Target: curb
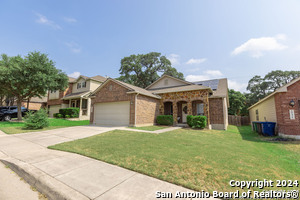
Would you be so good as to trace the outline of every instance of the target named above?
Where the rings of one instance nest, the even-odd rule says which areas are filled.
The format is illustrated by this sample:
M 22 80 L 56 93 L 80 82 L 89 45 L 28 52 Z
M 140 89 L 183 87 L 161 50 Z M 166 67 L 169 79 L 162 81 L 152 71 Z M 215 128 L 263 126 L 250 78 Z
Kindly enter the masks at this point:
M 55 179 L 44 172 L 38 169 L 33 166 L 13 158 L 7 158 L 3 159 L 3 157 L 0 161 L 6 165 L 12 170 L 25 180 L 29 184 L 34 187 L 40 192 L 46 195 L 49 200 L 89 200 L 89 198 L 68 186 L 61 182 Z

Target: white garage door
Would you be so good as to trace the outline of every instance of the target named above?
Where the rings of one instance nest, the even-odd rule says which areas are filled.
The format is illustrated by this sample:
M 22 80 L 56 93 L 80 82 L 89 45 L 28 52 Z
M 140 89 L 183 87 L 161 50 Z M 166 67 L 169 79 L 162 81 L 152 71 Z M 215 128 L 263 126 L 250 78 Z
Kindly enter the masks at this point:
M 94 122 L 98 125 L 104 125 L 123 126 L 128 126 L 129 124 L 130 110 L 130 102 L 128 101 L 123 101 L 121 102 L 102 103 L 98 103 L 94 104 Z
M 49 109 L 49 117 L 53 117 L 53 114 L 58 113 L 59 113 L 59 109 L 61 108 L 61 105 L 51 105 Z

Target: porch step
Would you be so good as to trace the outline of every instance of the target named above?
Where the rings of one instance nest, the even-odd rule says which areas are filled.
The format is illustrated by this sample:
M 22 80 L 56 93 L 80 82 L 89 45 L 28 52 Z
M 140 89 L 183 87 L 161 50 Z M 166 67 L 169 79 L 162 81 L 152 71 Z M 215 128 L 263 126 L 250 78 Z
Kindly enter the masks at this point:
M 180 123 L 178 123 L 177 126 L 180 127 L 189 127 L 188 124 Z

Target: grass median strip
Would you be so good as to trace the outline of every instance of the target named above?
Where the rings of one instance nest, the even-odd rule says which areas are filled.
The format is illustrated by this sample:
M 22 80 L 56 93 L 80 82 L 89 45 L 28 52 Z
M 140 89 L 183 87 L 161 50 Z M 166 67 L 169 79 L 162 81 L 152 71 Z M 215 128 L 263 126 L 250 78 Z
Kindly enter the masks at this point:
M 286 143 L 266 141 L 252 132 L 250 127 L 238 127 L 230 126 L 228 131 L 202 130 L 181 129 L 164 133 L 158 135 L 154 134 L 120 130 L 116 130 L 87 138 L 60 144 L 49 147 L 53 149 L 67 151 L 76 153 L 100 160 L 142 173 L 166 181 L 199 191 L 204 190 L 210 192 L 215 190 L 222 191 L 235 191 L 238 189 L 230 187 L 229 180 L 244 180 L 269 179 L 274 181 L 278 179 L 299 180 L 300 169 L 299 164 L 300 157 L 299 153 L 300 147 L 299 143 L 295 142 Z
M 43 128 L 44 129 L 32 130 L 24 129 L 24 122 L 0 122 L 0 130 L 8 134 L 15 134 L 29 132 L 41 131 L 54 129 L 73 126 L 89 125 L 89 120 L 74 121 L 62 119 L 54 119 L 50 118 L 49 121 L 50 122 L 49 127 Z

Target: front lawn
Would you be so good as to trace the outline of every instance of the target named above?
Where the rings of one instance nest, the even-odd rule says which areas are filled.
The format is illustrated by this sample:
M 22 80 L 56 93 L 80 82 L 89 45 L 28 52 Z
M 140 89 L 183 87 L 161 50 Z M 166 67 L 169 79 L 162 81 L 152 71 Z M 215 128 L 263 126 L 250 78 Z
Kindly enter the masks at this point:
M 300 180 L 300 146 L 299 142 L 270 142 L 267 138 L 263 138 L 252 132 L 250 126 L 240 127 L 230 126 L 227 131 L 205 130 L 180 129 L 159 134 L 144 133 L 138 132 L 117 130 L 86 138 L 49 147 L 54 149 L 73 152 L 127 168 L 166 181 L 199 191 L 204 190 L 210 192 L 215 190 L 220 191 L 235 191 L 240 189 L 229 185 L 229 180 L 236 180 L 240 181 L 245 180 L 251 181 L 268 179 L 276 182 L 276 180 Z M 274 187 L 267 190 L 282 189 Z
M 129 128 L 141 130 L 151 131 L 162 130 L 160 129 L 170 128 L 167 126 L 158 126 L 152 125 L 154 126 L 150 126 L 138 127 L 127 127 Z
M 24 122 L 10 122 L 0 121 L 0 130 L 8 134 L 14 134 L 27 132 L 31 132 L 48 130 L 66 127 L 75 126 L 87 125 L 89 124 L 89 120 L 73 121 L 62 119 L 57 119 L 49 118 L 49 123 L 50 121 L 49 127 L 43 128 L 44 129 L 32 130 L 24 129 Z

